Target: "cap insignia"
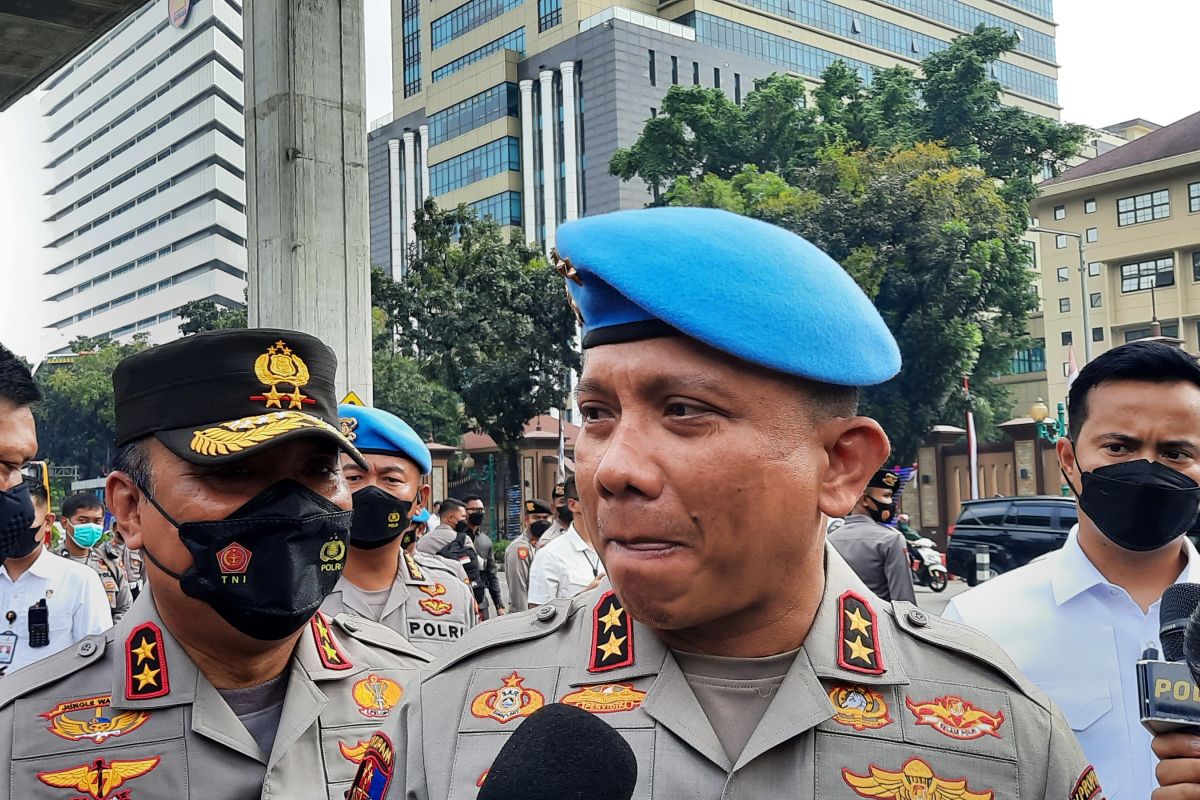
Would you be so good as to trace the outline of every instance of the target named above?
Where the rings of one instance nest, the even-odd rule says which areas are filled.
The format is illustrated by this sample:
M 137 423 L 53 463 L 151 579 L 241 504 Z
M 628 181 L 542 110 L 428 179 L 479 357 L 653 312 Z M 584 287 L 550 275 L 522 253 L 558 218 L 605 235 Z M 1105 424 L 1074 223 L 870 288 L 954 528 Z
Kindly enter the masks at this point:
M 353 417 L 341 417 L 339 420 L 342 434 L 348 441 L 352 442 L 356 441 L 357 437 L 356 429 L 358 425 L 358 419 Z
M 552 249 L 550 256 L 551 263 L 555 270 L 564 278 L 573 282 L 577 285 L 583 286 L 583 282 L 569 258 L 560 257 L 556 249 Z
M 885 672 L 882 655 L 879 651 L 878 627 L 876 614 L 866 600 L 852 591 L 846 591 L 838 600 L 838 648 L 837 663 L 842 669 L 863 674 L 879 675 Z
M 889 472 L 884 475 L 882 480 L 885 485 L 890 488 L 894 488 L 898 482 L 898 477 L 895 473 Z
M 255 375 L 262 384 L 270 387 L 267 393 L 249 397 L 253 401 L 265 401 L 267 408 L 282 408 L 281 402 L 286 397 L 289 401 L 289 409 L 301 409 L 305 403 L 316 404 L 315 400 L 302 394 L 300 389 L 309 382 L 310 374 L 306 363 L 281 340 L 268 348 L 267 352 L 256 358 L 254 369 Z M 280 384 L 292 387 L 291 393 L 282 393 L 277 390 Z

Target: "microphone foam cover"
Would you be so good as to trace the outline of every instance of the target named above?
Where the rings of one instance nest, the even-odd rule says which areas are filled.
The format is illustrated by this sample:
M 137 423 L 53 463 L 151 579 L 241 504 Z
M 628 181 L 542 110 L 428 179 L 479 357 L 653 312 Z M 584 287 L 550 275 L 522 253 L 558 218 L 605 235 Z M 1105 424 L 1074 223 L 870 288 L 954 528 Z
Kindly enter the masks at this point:
M 569 705 L 555 703 L 544 706 L 523 722 L 502 747 L 484 781 L 476 800 L 627 800 L 632 796 L 637 778 L 637 762 L 631 747 L 613 728 L 590 713 Z
M 1162 641 L 1164 659 L 1170 661 L 1181 661 L 1184 655 L 1184 631 L 1189 618 L 1200 604 L 1200 584 L 1188 583 L 1181 583 L 1169 586 L 1164 593 L 1160 603 L 1160 637 Z

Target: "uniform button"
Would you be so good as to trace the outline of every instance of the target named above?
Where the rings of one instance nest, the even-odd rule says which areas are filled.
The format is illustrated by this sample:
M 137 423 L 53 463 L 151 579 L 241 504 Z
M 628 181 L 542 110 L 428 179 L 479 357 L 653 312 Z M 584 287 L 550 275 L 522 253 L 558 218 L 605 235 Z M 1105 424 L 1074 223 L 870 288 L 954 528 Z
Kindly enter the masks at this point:
M 551 605 L 544 605 L 539 608 L 536 614 L 537 620 L 541 622 L 549 622 L 555 617 L 557 612 L 555 607 Z
M 344 621 L 342 624 L 345 629 L 351 633 L 355 633 L 359 631 L 359 625 L 352 621 Z
M 80 643 L 77 647 L 77 653 L 79 656 L 86 657 L 90 656 L 96 652 L 97 646 L 93 641 L 85 640 Z
M 924 627 L 928 625 L 930 620 L 928 615 L 923 611 L 918 609 L 914 609 L 907 612 L 907 617 L 910 623 L 918 627 Z

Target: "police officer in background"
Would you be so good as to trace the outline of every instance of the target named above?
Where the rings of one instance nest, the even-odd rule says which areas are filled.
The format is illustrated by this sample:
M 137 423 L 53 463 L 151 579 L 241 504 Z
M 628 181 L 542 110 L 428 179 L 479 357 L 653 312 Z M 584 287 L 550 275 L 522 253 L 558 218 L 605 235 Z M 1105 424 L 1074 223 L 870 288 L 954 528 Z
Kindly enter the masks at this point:
M 582 342 L 587 354 L 577 391 L 584 423 L 575 449 L 576 479 L 586 529 L 593 534 L 609 580 L 590 592 L 478 627 L 414 687 L 377 740 L 394 744 L 396 773 L 385 790 L 370 769 L 360 770 L 351 789 L 365 796 L 433 800 L 472 798 L 511 732 L 542 705 L 559 701 L 587 709 L 626 737 L 638 760 L 635 797 L 753 800 L 788 797 L 971 800 L 1020 797 L 1053 800 L 1103 796 L 1064 719 L 987 638 L 901 602 L 881 602 L 825 541 L 822 519 L 848 513 L 890 450 L 880 424 L 857 415 L 857 388 L 889 380 L 900 368 L 899 350 L 875 308 L 838 264 L 796 235 L 758 221 L 711 209 L 654 207 L 569 221 L 558 230 L 558 265 L 582 320 Z M 745 536 L 743 503 L 754 499 L 755 535 Z M 544 780 L 533 763 L 529 781 Z M 567 765 L 545 764 L 546 774 Z
M 880 469 L 874 475 L 843 525 L 829 534 L 828 540 L 864 583 L 882 600 L 915 602 L 915 594 L 906 541 L 897 529 L 884 525 L 895 517 L 896 504 L 893 495 L 899 484 L 899 475 L 892 470 Z
M 312 336 L 280 329 L 201 333 L 128 357 L 114 371 L 117 469 L 107 477 L 107 502 L 129 544 L 145 553 L 148 586 L 118 626 L 0 681 L 0 796 L 17 798 L 118 797 L 225 799 L 343 797 L 372 731 L 399 701 L 406 682 L 430 657 L 380 624 L 345 615 L 332 620 L 317 611 L 342 571 L 353 506 L 339 463 L 339 449 L 365 469 L 369 465 L 340 432 L 334 395 L 335 355 Z
M 422 479 L 431 472 L 432 460 L 428 449 L 408 423 L 383 410 L 353 405 L 339 406 L 342 431 L 368 462 L 365 470 L 349 456 L 342 458 L 342 472 L 353 495 L 354 513 L 346 564 L 335 590 L 325 599 L 321 609 L 330 617 L 345 612 L 383 623 L 428 652 L 436 654 L 461 637 L 473 625 L 475 616 L 469 588 L 438 560 L 422 566 L 411 551 L 416 541 L 414 516 L 425 510 L 431 488 Z
M 505 552 L 505 573 L 509 591 L 509 603 L 512 610 L 519 612 L 528 610 L 528 592 L 531 565 L 541 537 L 551 526 L 552 510 L 548 504 L 538 498 L 525 501 L 525 528 L 519 536 L 511 542 Z
M 542 549 L 552 541 L 565 533 L 571 527 L 573 516 L 567 504 L 566 489 L 566 483 L 557 483 L 552 492 L 552 505 L 555 513 L 550 526 L 538 541 L 538 548 Z
M 103 503 L 95 495 L 84 492 L 69 495 L 62 503 L 62 523 L 65 533 L 63 545 L 57 554 L 87 566 L 97 573 L 108 597 L 113 621 L 117 623 L 133 603 L 132 589 L 129 577 L 121 561 L 121 554 L 111 543 L 103 542 L 105 513 Z

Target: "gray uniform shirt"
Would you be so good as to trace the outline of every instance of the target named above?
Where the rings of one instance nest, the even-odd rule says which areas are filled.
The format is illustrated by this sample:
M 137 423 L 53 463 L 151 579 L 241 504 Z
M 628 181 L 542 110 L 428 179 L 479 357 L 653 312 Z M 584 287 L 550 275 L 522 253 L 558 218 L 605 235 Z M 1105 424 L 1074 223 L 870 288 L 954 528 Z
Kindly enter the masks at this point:
M 906 543 L 902 534 L 896 530 L 877 523 L 865 515 L 850 515 L 843 526 L 828 535 L 828 540 L 864 583 L 879 597 L 885 600 L 915 602 L 915 594 Z
M 435 665 L 383 727 L 398 756 L 388 790 L 374 800 L 469 800 L 477 797 L 484 775 L 509 737 L 535 709 L 559 700 L 586 709 L 619 731 L 638 758 L 634 800 L 686 797 L 695 800 L 839 800 L 928 798 L 1054 800 L 1102 796 L 1102 791 L 1081 793 L 1093 776 L 1064 718 L 993 642 L 973 630 L 940 620 L 907 603 L 888 604 L 876 599 L 834 551 L 826 549 L 825 591 L 809 634 L 739 756 L 730 759 L 676 659 L 652 629 L 629 617 L 607 585 L 570 600 L 557 600 L 530 613 L 507 616 L 478 627 Z
M 187 655 L 158 614 L 151 591 L 144 591 L 120 624 L 0 681 L 0 797 L 63 799 L 94 796 L 89 787 L 104 788 L 103 798 L 220 800 L 343 800 L 372 734 L 401 699 L 410 681 L 431 657 L 379 624 L 347 616 L 330 619 L 319 615 L 303 628 L 287 670 L 287 685 L 268 753 L 266 736 L 257 738 Z
M 504 570 L 509 592 L 509 604 L 512 611 L 517 612 L 528 610 L 528 592 L 530 571 L 537 547 L 530 541 L 528 532 L 526 531 L 510 543 L 505 552 L 505 561 Z
M 124 567 L 121 562 L 121 554 L 106 543 L 91 548 L 81 557 L 74 556 L 64 547 L 59 550 L 59 555 L 90 567 L 99 575 L 109 601 L 110 609 L 114 623 L 119 621 L 130 608 L 133 601 L 131 585 Z

